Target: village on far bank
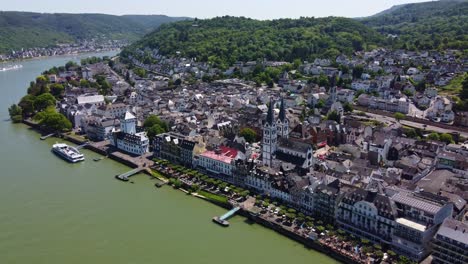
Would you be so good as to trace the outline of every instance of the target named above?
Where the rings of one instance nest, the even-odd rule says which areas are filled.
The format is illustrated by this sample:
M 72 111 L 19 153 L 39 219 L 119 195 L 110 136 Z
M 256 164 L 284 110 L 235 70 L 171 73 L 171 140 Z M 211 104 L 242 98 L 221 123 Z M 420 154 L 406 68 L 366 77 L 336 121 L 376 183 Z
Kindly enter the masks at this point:
M 381 48 L 366 52 L 358 52 L 351 56 L 340 55 L 334 60 L 316 58 L 313 62 L 296 61 L 292 63 L 262 60 L 236 63 L 227 69 L 216 69 L 211 64 L 179 56 L 167 57 L 159 54 L 158 50 L 139 50 L 137 56 L 86 59 L 79 65 L 72 63 L 47 71 L 32 82 L 25 97 L 9 109 L 13 120 L 33 120 L 46 128 L 67 129 L 73 136 L 84 138 L 102 146 L 108 146 L 134 157 L 142 156 L 155 161 L 159 169 L 168 163 L 196 171 L 227 184 L 247 190 L 264 217 L 291 227 L 296 232 L 346 254 L 358 263 L 401 263 L 420 262 L 428 258 L 435 263 L 468 263 L 468 231 L 468 91 L 467 60 L 460 51 L 422 51 L 388 50 Z M 226 188 L 213 188 L 214 193 L 228 192 Z M 67 120 L 56 117 L 61 113 Z M 287 212 L 279 204 L 290 208 Z M 347 243 L 353 239 L 361 242 Z

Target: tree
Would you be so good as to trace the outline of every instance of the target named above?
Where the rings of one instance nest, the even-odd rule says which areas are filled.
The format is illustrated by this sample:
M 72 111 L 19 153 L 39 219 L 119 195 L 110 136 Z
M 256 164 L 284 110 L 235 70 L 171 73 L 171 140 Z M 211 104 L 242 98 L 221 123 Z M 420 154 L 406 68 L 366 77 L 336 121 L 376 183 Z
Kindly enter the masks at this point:
M 36 97 L 35 101 L 34 102 L 34 106 L 35 110 L 40 111 L 41 111 L 51 106 L 55 106 L 56 100 L 54 96 L 52 94 L 48 93 L 44 93 Z
M 347 112 L 353 112 L 353 110 L 354 110 L 352 105 L 348 102 L 346 102 L 343 107 L 344 111 Z
M 40 125 L 45 127 L 48 129 L 61 132 L 62 131 L 69 130 L 73 127 L 72 126 L 71 122 L 63 115 L 57 112 L 56 112 L 55 108 L 51 107 L 50 107 L 35 115 L 34 119 L 39 122 Z
M 401 122 L 399 121 L 405 118 L 405 115 L 402 113 L 398 112 L 394 114 L 394 118 L 399 122 Z
M 89 81 L 85 79 L 81 79 L 80 82 L 80 87 L 89 88 L 90 86 L 90 85 Z
M 60 84 L 55 84 L 57 83 L 50 85 L 50 92 L 54 97 L 58 99 L 63 97 L 64 90 L 64 86 Z
M 73 62 L 74 61 L 70 61 L 66 63 L 65 66 L 66 70 L 70 70 L 70 68 L 78 66 L 77 63 Z
M 147 129 L 147 134 L 149 138 L 153 138 L 158 135 L 167 132 L 158 124 L 156 124 L 151 127 Z
M 453 139 L 452 135 L 450 134 L 444 133 L 440 135 L 440 141 L 442 141 L 446 143 L 446 144 L 450 144 L 454 142 Z
M 135 68 L 133 71 L 135 74 L 142 78 L 145 78 L 147 75 L 146 70 L 142 68 Z
M 240 136 L 244 137 L 247 142 L 251 143 L 255 142 L 257 138 L 257 134 L 253 129 L 249 128 L 242 128 L 240 132 Z
M 468 98 L 468 74 L 465 74 L 465 77 L 462 83 L 462 91 L 460 93 L 460 99 L 465 100 L 467 100 Z
M 146 119 L 143 124 L 144 129 L 147 131 L 149 137 L 151 138 L 159 134 L 164 133 L 169 131 L 169 129 L 168 124 L 155 115 L 151 115 L 146 118 Z
M 12 122 L 17 123 L 21 122 L 22 118 L 22 110 L 20 106 L 15 104 L 12 104 L 8 109 L 10 117 L 10 120 L 11 118 Z
M 362 75 L 364 71 L 364 69 L 362 65 L 358 65 L 356 66 L 355 66 L 353 70 L 352 75 L 354 79 L 358 79 L 361 78 Z
M 439 134 L 434 132 L 434 133 L 429 134 L 427 138 L 430 140 L 440 141 L 440 137 Z
M 36 97 L 32 95 L 28 94 L 21 99 L 18 105 L 22 108 L 23 112 L 23 115 L 28 116 L 33 114 L 35 109 L 34 108 L 34 103 L 36 99 Z
M 341 115 L 335 111 L 330 112 L 327 116 L 327 120 L 333 120 L 339 123 L 341 122 Z

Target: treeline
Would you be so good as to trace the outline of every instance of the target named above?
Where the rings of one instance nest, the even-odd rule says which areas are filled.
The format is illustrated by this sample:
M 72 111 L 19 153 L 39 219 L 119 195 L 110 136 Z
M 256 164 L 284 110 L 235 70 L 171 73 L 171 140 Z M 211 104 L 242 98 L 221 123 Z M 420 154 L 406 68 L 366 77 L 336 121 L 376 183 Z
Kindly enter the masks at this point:
M 394 48 L 401 48 L 413 50 L 442 49 L 459 49 L 464 50 L 468 49 L 468 1 L 452 0 L 438 1 L 410 4 L 395 7 L 383 13 L 362 20 L 363 23 L 373 28 L 384 35 L 392 34 L 399 37 L 392 42 Z
M 199 61 L 206 61 L 219 68 L 226 68 L 237 61 L 252 61 L 264 59 L 276 61 L 312 60 L 318 57 L 333 58 L 342 53 L 349 54 L 355 51 L 371 49 L 383 43 L 383 38 L 377 32 L 357 21 L 351 19 L 334 17 L 320 18 L 283 19 L 267 21 L 262 21 L 240 17 L 232 17 L 226 16 L 206 20 L 184 21 L 163 25 L 158 29 L 122 52 L 123 56 L 133 55 L 139 56 L 136 50 L 153 49 L 159 49 L 160 53 L 170 56 L 179 55 L 190 58 L 195 58 Z
M 82 40 L 99 39 L 103 39 L 118 40 L 123 39 L 132 41 L 137 39 L 147 33 L 164 23 L 187 19 L 188 18 L 177 18 L 158 15 L 143 15 L 121 16 L 98 14 L 54 14 L 22 12 L 0 12 L 0 49 L 0 53 L 23 48 L 30 48 L 54 46 L 58 43 L 71 43 Z

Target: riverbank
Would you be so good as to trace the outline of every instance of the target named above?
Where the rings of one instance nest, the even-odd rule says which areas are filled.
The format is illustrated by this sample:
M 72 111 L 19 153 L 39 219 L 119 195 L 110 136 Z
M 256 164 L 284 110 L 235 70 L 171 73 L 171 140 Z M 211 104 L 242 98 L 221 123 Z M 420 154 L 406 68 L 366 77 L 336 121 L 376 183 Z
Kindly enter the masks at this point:
M 19 62 L 25 62 L 44 59 L 53 58 L 57 58 L 75 56 L 81 56 L 89 54 L 101 53 L 110 52 L 114 52 L 114 51 L 118 53 L 121 49 L 122 48 L 117 48 L 113 49 L 108 49 L 98 50 L 79 52 L 66 54 L 52 55 L 48 55 L 32 57 L 24 58 L 17 59 L 17 58 L 14 59 L 0 60 L 0 64 L 14 63 Z
M 341 262 L 356 264 L 364 262 L 343 253 L 316 240 L 312 240 L 310 237 L 302 235 L 287 229 L 280 224 L 269 220 L 242 207 L 238 214 L 262 226 L 270 229 L 311 249 L 327 255 Z M 79 145 L 87 144 L 83 147 L 96 153 L 107 157 L 131 168 L 136 168 L 142 165 L 129 158 L 122 157 L 122 153 L 110 151 L 104 144 L 95 143 L 85 144 L 89 143 L 86 139 L 77 137 L 66 133 L 61 133 L 60 136 L 63 140 Z M 229 209 L 233 208 L 232 197 L 228 197 L 220 193 L 215 193 L 205 186 L 198 192 L 187 191 L 194 187 L 186 182 L 182 182 L 182 186 L 173 185 L 174 189 L 179 190 L 198 199 L 202 199 L 213 204 L 221 207 L 225 209 Z M 143 162 L 157 166 L 151 166 L 151 170 L 146 170 L 142 171 L 156 179 L 163 181 L 166 184 L 170 182 L 166 178 L 172 178 L 177 173 L 169 170 L 162 170 L 158 164 L 149 159 L 145 158 Z M 41 134 L 49 131 L 41 131 L 40 127 L 35 123 L 29 120 L 25 120 L 22 122 Z

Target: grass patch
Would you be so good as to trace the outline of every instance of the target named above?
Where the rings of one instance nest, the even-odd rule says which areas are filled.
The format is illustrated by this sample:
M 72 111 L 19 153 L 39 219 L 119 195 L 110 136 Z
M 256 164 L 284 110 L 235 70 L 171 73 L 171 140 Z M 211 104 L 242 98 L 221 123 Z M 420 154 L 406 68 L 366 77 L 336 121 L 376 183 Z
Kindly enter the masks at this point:
M 153 177 L 163 180 L 167 180 L 167 178 L 159 172 L 155 170 L 151 170 L 151 173 Z
M 459 75 L 452 79 L 448 85 L 438 88 L 441 95 L 451 96 L 455 95 L 459 95 L 462 89 L 462 83 L 464 79 L 465 76 L 463 75 Z
M 197 192 L 199 193 L 198 194 L 203 196 L 210 200 L 214 201 L 215 202 L 226 204 L 228 204 L 228 198 L 223 196 L 214 194 L 201 190 Z

